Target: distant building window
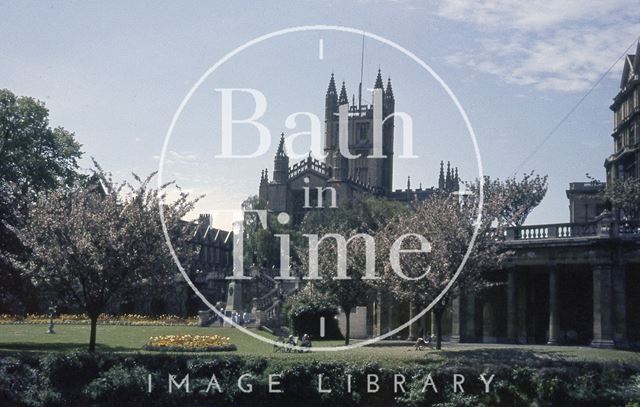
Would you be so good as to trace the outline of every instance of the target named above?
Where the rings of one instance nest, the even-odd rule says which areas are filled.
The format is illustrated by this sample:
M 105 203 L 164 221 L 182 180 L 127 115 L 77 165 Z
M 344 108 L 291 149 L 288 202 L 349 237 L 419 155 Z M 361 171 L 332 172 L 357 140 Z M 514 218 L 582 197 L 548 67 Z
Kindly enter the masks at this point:
M 369 126 L 365 123 L 366 124 L 361 124 L 359 127 L 359 140 L 363 141 L 367 139 L 368 127 Z
M 590 205 L 586 204 L 584 206 L 584 220 L 586 223 L 589 219 L 589 206 Z

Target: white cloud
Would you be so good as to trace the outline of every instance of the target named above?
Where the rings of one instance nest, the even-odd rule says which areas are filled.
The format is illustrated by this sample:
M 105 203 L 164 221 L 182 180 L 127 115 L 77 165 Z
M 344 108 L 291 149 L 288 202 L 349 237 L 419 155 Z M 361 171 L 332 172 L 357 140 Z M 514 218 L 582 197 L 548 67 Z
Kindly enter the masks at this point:
M 534 86 L 539 89 L 565 91 L 583 91 L 589 88 L 611 65 L 640 33 L 640 9 L 620 0 L 611 0 L 604 2 L 569 0 L 542 0 L 526 2 L 507 0 L 478 1 L 446 0 L 439 4 L 435 14 L 454 21 L 469 23 L 479 32 L 478 49 L 450 55 L 446 60 L 453 64 L 463 64 L 479 71 L 498 76 L 508 83 Z M 623 64 L 619 63 L 616 69 L 616 75 Z
M 535 0 L 531 1 L 511 0 L 447 0 L 438 3 L 440 6 L 436 14 L 450 19 L 471 22 L 475 24 L 490 27 L 507 27 L 530 31 L 541 30 L 569 23 L 587 20 L 596 20 L 604 16 L 611 15 L 618 16 L 622 19 L 635 13 L 634 7 L 630 7 L 629 2 L 624 0 L 591 1 L 587 0 Z
M 180 165 L 178 164 L 187 165 L 196 165 L 199 157 L 197 153 L 191 152 L 178 152 L 173 150 L 169 150 L 165 156 L 165 164 L 170 165 Z M 157 161 L 159 161 L 161 156 L 157 155 L 153 155 L 152 158 Z
M 168 152 L 168 156 L 178 161 L 183 162 L 192 162 L 196 160 L 197 160 L 198 156 L 196 153 L 188 152 L 179 152 L 171 150 Z

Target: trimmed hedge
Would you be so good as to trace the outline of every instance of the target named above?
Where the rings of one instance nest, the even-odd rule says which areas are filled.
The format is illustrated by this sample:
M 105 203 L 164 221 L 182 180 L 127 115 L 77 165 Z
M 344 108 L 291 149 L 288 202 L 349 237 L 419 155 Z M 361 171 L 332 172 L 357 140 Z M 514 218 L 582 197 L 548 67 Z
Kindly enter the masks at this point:
M 485 406 L 556 405 L 577 406 L 632 405 L 640 400 L 640 373 L 638 368 L 617 364 L 599 364 L 570 362 L 541 364 L 533 367 L 512 367 L 502 364 L 481 364 L 453 361 L 436 368 L 431 365 L 401 365 L 395 369 L 384 368 L 374 363 L 318 362 L 311 358 L 304 363 L 280 364 L 257 357 L 150 354 L 91 354 L 82 352 L 45 355 L 0 356 L 0 405 L 5 406 L 215 406 L 328 406 Z M 168 393 L 169 374 L 174 374 L 177 384 L 189 373 L 189 394 L 184 388 Z M 454 393 L 451 384 L 454 373 L 465 375 L 464 393 Z M 279 387 L 284 393 L 268 393 L 269 374 L 280 374 Z M 243 383 L 253 385 L 253 393 L 244 393 L 238 388 L 237 379 L 246 372 L 252 376 Z M 380 388 L 377 393 L 367 393 L 367 377 L 371 374 L 378 375 Z M 393 384 L 395 373 L 406 376 L 405 392 L 394 393 Z M 484 384 L 477 378 L 481 373 L 496 374 L 489 393 L 484 393 Z M 429 373 L 438 387 L 438 394 L 432 391 L 422 392 L 425 378 Z M 203 392 L 209 387 L 213 373 L 223 391 Z M 330 393 L 318 393 L 318 377 L 323 374 L 323 388 L 331 389 Z M 351 392 L 347 391 L 346 376 L 351 375 Z M 149 374 L 152 378 L 152 393 L 147 393 Z
M 338 313 L 338 309 L 331 297 L 325 294 L 313 291 L 306 287 L 288 298 L 285 305 L 286 314 L 291 328 L 294 334 L 301 336 L 308 333 L 313 338 L 320 338 L 320 319 L 325 318 L 325 328 L 324 339 L 343 339 L 335 317 Z

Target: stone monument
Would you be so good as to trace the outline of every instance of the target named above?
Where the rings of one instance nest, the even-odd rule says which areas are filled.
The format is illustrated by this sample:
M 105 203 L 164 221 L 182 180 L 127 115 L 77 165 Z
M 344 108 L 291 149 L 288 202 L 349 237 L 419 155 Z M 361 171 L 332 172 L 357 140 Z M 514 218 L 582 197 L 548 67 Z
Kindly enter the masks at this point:
M 228 286 L 227 293 L 227 298 L 225 311 L 225 315 L 229 316 L 233 311 L 240 313 L 242 313 L 243 309 L 242 300 L 242 283 L 239 281 L 231 281 Z

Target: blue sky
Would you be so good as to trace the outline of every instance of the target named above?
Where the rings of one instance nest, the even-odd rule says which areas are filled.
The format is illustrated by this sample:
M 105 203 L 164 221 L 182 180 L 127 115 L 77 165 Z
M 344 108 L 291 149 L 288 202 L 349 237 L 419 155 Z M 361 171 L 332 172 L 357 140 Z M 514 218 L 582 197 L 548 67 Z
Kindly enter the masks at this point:
M 257 36 L 289 27 L 314 24 L 339 25 L 365 30 L 397 42 L 427 62 L 448 84 L 466 110 L 475 129 L 486 173 L 495 177 L 508 177 L 596 80 L 640 34 L 640 9 L 625 2 L 543 1 L 528 2 L 447 0 L 440 2 L 406 1 L 312 2 L 82 2 L 1 2 L 0 87 L 43 100 L 51 111 L 51 124 L 74 131 L 87 156 L 82 165 L 88 168 L 90 155 L 118 177 L 127 177 L 131 171 L 144 174 L 157 169 L 162 142 L 176 108 L 197 79 L 223 55 Z M 257 191 L 260 168 L 271 167 L 278 133 L 309 130 L 303 119 L 298 130 L 286 130 L 284 118 L 296 111 L 311 111 L 322 117 L 325 90 L 332 70 L 338 81 L 346 80 L 349 94 L 357 93 L 360 67 L 360 37 L 342 33 L 314 32 L 282 37 L 252 48 L 233 60 L 205 82 L 184 111 L 168 148 L 165 178 L 175 178 L 185 189 L 208 196 L 200 202 L 199 211 L 237 207 L 244 197 Z M 394 185 L 403 188 L 410 174 L 413 186 L 435 184 L 440 159 L 453 161 L 465 179 L 476 177 L 474 154 L 457 112 L 440 87 L 414 64 L 390 48 L 369 40 L 365 42 L 364 87 L 372 87 L 378 67 L 392 78 L 398 108 L 416 117 L 414 140 L 420 159 L 397 162 Z M 550 190 L 544 202 L 531 216 L 528 223 L 567 222 L 568 204 L 564 191 L 569 182 L 585 180 L 585 173 L 604 179 L 603 159 L 612 152 L 612 115 L 608 107 L 619 87 L 620 63 L 522 169 L 550 175 Z M 215 160 L 220 98 L 216 87 L 256 87 L 268 96 L 268 110 L 263 119 L 274 137 L 268 154 L 255 160 L 227 161 Z M 239 132 L 240 148 L 251 144 L 250 128 Z M 324 58 L 318 59 L 318 39 L 324 39 Z M 248 115 L 248 101 L 238 101 Z

